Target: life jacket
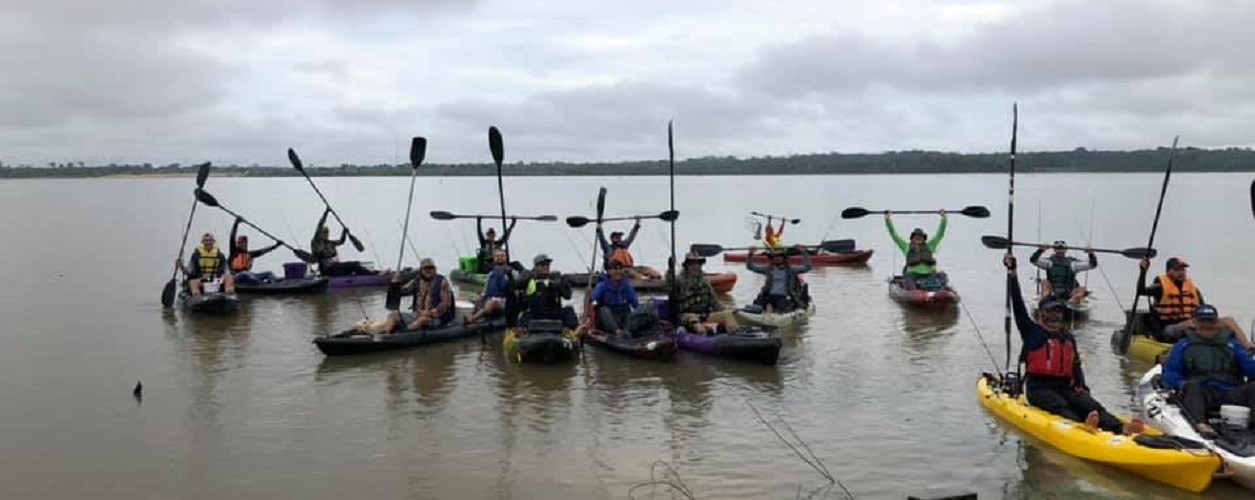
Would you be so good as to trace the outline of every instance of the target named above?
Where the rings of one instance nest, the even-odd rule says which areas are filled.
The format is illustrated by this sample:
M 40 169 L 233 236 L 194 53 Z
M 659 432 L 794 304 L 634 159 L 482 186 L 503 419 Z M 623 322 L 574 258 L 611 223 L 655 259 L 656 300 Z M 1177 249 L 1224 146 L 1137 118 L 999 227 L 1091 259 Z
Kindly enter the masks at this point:
M 1221 331 L 1213 339 L 1203 339 L 1193 330 L 1187 331 L 1186 338 L 1188 343 L 1183 353 L 1184 361 L 1184 369 L 1187 380 L 1218 381 L 1234 386 L 1244 383 L 1244 374 L 1229 344 L 1234 334 L 1227 329 Z
M 906 257 L 906 266 L 908 267 L 921 264 L 936 265 L 932 250 L 926 243 L 922 245 L 909 245 Z
M 626 268 L 630 268 L 634 267 L 634 260 L 627 248 L 615 246 L 608 258 L 608 262 L 618 262 Z
M 709 285 L 704 275 L 691 276 L 686 273 L 680 277 L 678 285 L 680 296 L 680 301 L 683 306 L 678 312 L 683 313 L 708 314 L 712 309 L 710 292 L 708 294 L 708 289 Z
M 1191 318 L 1201 301 L 1198 292 L 1191 279 L 1187 277 L 1181 287 L 1177 286 L 1170 277 L 1165 274 L 1158 277 L 1158 281 L 1162 288 L 1162 295 L 1155 307 L 1157 316 L 1160 321 L 1166 323 L 1175 323 Z
M 245 272 L 251 270 L 253 258 L 248 251 L 237 251 L 236 255 L 229 261 L 229 269 L 234 273 Z
M 319 262 L 321 266 L 331 263 L 329 261 L 338 257 L 338 251 L 335 245 L 328 241 L 325 241 L 315 235 L 311 242 L 311 252 Z
M 550 278 L 533 278 L 528 281 L 524 295 L 531 318 L 552 319 L 560 319 L 562 314 L 562 297 L 558 282 Z
M 1040 348 L 1026 352 L 1026 373 L 1031 375 L 1070 379 L 1074 377 L 1074 366 L 1077 354 L 1075 342 L 1070 336 L 1059 333 L 1048 333 L 1046 341 Z
M 423 280 L 419 277 L 413 289 L 413 301 L 411 306 L 412 310 L 417 310 L 424 305 L 428 305 L 430 309 L 436 309 L 442 304 L 443 298 L 443 287 L 445 278 L 441 274 L 436 274 L 430 282 L 427 287 L 423 287 Z M 451 304 L 441 316 L 442 321 L 449 321 L 455 314 L 455 308 Z
M 764 237 L 764 242 L 767 247 L 771 249 L 778 249 L 781 247 L 782 243 L 780 239 L 777 235 L 773 233 L 769 226 Z
M 1068 294 L 1077 287 L 1076 274 L 1073 270 L 1072 265 L 1073 259 L 1065 257 L 1061 259 L 1051 255 L 1050 260 L 1050 266 L 1046 271 L 1046 275 L 1052 289 L 1055 294 Z
M 195 251 L 197 263 L 196 275 L 200 277 L 206 277 L 211 278 L 220 275 L 220 254 L 218 248 L 215 246 L 206 251 L 203 247 L 197 247 Z

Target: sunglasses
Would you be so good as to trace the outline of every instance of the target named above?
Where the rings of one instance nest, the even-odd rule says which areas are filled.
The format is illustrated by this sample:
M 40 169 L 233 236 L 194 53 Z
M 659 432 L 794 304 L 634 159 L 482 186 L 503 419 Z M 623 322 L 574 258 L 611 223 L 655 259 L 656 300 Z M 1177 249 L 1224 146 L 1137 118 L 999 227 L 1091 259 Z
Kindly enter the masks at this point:
M 435 270 L 435 266 L 424 266 L 420 269 L 423 270 Z

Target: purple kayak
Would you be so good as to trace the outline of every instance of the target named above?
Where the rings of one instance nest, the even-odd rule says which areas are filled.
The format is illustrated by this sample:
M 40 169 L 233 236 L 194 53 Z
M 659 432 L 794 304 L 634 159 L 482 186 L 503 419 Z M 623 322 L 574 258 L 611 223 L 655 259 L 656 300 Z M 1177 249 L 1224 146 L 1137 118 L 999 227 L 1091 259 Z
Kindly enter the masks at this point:
M 691 333 L 680 326 L 675 333 L 677 343 L 681 349 L 714 356 L 755 362 L 766 365 L 776 365 L 782 344 L 778 336 L 756 329 L 743 329 L 736 332 L 705 335 Z
M 328 287 L 333 288 L 368 287 L 386 287 L 389 283 L 391 279 L 391 273 L 379 273 L 381 274 L 367 275 L 327 276 L 328 282 Z M 415 278 L 417 271 L 411 268 L 407 268 L 402 271 L 402 282 Z

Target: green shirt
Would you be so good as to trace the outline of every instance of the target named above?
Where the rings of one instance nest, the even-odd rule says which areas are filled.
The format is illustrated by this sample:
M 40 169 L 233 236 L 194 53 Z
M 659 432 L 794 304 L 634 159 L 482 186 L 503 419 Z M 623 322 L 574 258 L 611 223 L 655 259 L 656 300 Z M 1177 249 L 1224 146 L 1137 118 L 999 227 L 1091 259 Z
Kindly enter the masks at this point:
M 909 253 L 910 245 L 909 241 L 902 238 L 898 233 L 891 219 L 886 219 L 886 226 L 892 239 L 902 252 L 905 255 Z M 942 218 L 938 227 L 933 237 L 925 243 L 929 249 L 935 253 L 939 244 L 943 238 L 948 224 L 948 218 Z M 928 264 L 917 264 L 906 268 L 907 273 L 921 275 L 929 275 L 936 273 L 936 266 Z

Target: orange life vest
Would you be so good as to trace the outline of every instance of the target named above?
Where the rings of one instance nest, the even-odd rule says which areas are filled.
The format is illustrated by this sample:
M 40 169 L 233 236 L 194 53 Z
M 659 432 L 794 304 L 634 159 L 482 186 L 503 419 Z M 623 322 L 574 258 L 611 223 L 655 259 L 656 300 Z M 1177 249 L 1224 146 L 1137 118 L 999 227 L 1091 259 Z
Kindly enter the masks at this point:
M 1162 288 L 1162 296 L 1156 305 L 1156 314 L 1161 321 L 1170 322 L 1178 322 L 1191 318 L 1201 301 L 1198 292 L 1191 279 L 1187 277 L 1181 287 L 1177 286 L 1170 277 L 1165 274 L 1158 277 L 1159 283 Z
M 627 268 L 634 267 L 634 260 L 627 248 L 615 248 L 612 252 L 609 258 L 609 261 L 614 262 L 618 262 Z
M 229 264 L 230 270 L 234 273 L 249 271 L 251 269 L 252 259 L 251 255 L 247 251 L 243 252 L 238 252 L 231 260 Z

